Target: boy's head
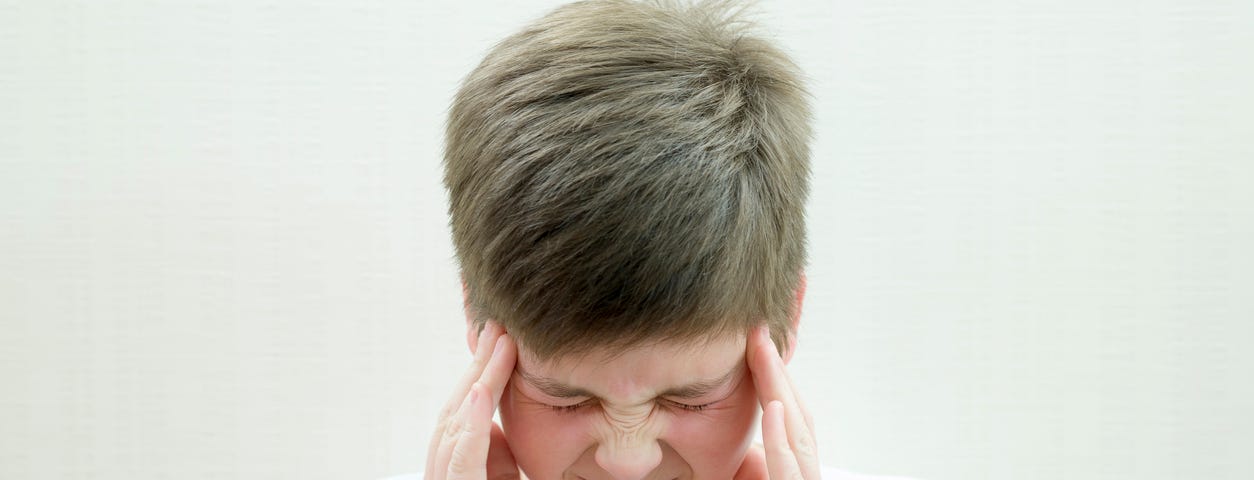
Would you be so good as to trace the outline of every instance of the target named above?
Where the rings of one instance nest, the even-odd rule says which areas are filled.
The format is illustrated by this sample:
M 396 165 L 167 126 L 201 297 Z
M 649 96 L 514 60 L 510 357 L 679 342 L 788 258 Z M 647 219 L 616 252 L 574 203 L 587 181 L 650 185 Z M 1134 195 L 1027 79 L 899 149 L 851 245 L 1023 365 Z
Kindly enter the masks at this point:
M 470 339 L 489 318 L 504 327 L 520 346 L 516 369 L 501 399 L 500 412 L 506 438 L 519 467 L 532 479 L 730 478 L 742 467 L 759 403 L 745 362 L 750 328 L 766 324 L 780 352 L 790 348 L 804 288 L 805 238 L 804 206 L 808 192 L 810 113 L 797 69 L 781 51 L 749 32 L 750 27 L 726 1 L 687 5 L 668 2 L 592 1 L 565 5 L 498 44 L 467 78 L 454 100 L 447 124 L 445 166 L 453 238 L 465 286 Z
M 504 326 L 523 350 L 542 360 L 603 350 L 621 351 L 653 343 L 699 343 L 767 323 L 782 352 L 787 348 L 806 254 L 804 207 L 808 191 L 810 114 L 798 71 L 784 53 L 749 32 L 750 25 L 725 2 L 690 5 L 668 2 L 595 1 L 567 4 L 499 43 L 465 80 L 451 107 L 446 132 L 445 185 L 449 192 L 452 234 L 465 286 L 468 316 L 476 327 L 491 318 Z

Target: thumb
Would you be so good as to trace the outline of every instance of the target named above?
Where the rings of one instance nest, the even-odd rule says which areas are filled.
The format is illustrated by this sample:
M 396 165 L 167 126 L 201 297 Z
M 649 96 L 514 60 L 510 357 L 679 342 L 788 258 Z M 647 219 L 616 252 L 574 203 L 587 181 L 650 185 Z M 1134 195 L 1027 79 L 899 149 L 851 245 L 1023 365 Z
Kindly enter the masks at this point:
M 493 422 L 490 435 L 490 443 L 486 466 L 487 480 L 520 480 L 519 470 L 513 455 L 507 443 L 502 428 Z

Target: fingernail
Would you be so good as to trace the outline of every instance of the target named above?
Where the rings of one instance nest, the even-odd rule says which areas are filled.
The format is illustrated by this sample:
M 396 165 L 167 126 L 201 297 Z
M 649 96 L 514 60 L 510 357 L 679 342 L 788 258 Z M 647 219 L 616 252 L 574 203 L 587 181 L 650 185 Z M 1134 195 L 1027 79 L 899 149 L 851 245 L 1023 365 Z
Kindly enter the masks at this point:
M 470 392 L 469 403 L 473 406 L 476 402 L 478 398 L 478 391 L 479 383 L 473 384 Z

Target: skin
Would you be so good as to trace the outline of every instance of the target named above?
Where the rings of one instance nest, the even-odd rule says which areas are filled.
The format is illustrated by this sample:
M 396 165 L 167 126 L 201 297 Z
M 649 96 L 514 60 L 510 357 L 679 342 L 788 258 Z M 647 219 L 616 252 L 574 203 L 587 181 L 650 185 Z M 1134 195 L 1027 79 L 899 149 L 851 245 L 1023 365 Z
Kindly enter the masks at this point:
M 425 478 L 434 480 L 531 478 L 537 480 L 595 480 L 820 479 L 813 423 L 784 366 L 788 359 L 780 355 L 764 327 L 699 345 L 655 344 L 612 356 L 597 353 L 578 359 L 538 362 L 491 321 L 481 332 L 471 331 L 468 337 L 474 359 L 444 408 L 429 448 Z M 764 445 L 751 445 L 753 426 L 760 413 Z M 706 391 L 676 390 L 694 383 L 706 383 Z M 499 407 L 504 429 L 491 421 Z M 682 406 L 702 405 L 699 411 Z M 804 294 L 804 279 L 797 300 Z
M 746 337 L 741 335 L 700 345 L 656 345 L 637 348 L 617 356 L 598 355 L 547 364 L 539 363 L 526 354 L 520 355 L 515 374 L 505 392 L 500 407 L 502 423 L 514 455 L 530 479 L 619 479 L 623 480 L 691 478 L 732 479 L 752 441 L 752 430 L 758 407 L 755 389 L 745 364 Z M 578 395 L 545 392 L 543 385 L 560 384 L 588 390 Z M 672 390 L 696 382 L 706 384 L 705 392 Z
M 520 478 L 519 466 L 534 479 L 619 479 L 820 479 L 812 423 L 765 328 L 758 328 L 741 337 L 713 342 L 702 348 L 660 345 L 630 351 L 601 366 L 596 362 L 583 362 L 577 365 L 529 363 L 525 353 L 520 357 L 512 340 L 491 322 L 476 340 L 475 359 L 441 416 L 440 426 L 433 437 L 425 479 L 485 479 Z M 697 399 L 711 404 L 699 412 L 679 409 L 659 394 L 671 386 L 722 376 L 721 368 L 734 372 L 726 384 Z M 596 396 L 560 398 L 546 394 L 519 374 L 518 366 L 530 376 L 542 377 L 587 390 Z M 761 422 L 765 446 L 749 449 L 753 423 L 759 405 L 765 407 Z M 498 404 L 507 429 L 519 432 L 508 436 L 491 421 Z M 583 405 L 574 411 L 554 412 L 553 405 Z

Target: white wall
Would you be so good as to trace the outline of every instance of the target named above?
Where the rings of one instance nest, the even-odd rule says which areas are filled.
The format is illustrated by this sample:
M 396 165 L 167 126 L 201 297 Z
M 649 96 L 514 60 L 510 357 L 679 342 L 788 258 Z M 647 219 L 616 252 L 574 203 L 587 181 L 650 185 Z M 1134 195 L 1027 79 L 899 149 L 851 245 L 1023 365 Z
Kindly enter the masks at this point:
M 161 2 L 0 1 L 0 412 L 0 478 L 367 478 L 420 469 L 438 405 L 466 361 L 459 294 L 439 177 L 441 121 L 456 84 L 492 43 L 557 2 Z M 818 111 L 808 303 L 794 373 L 817 413 L 824 463 L 869 472 L 906 474 L 933 479 L 1246 479 L 1254 477 L 1248 451 L 1254 440 L 1254 324 L 1254 66 L 1254 9 L 1248 1 L 883 1 L 763 2 L 763 20 L 810 73 Z

